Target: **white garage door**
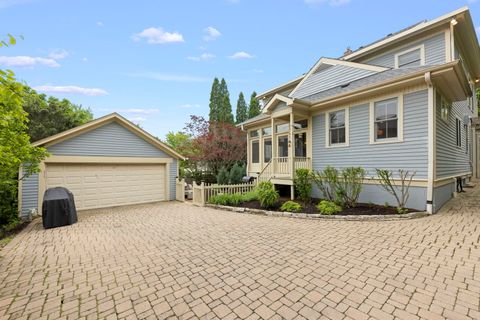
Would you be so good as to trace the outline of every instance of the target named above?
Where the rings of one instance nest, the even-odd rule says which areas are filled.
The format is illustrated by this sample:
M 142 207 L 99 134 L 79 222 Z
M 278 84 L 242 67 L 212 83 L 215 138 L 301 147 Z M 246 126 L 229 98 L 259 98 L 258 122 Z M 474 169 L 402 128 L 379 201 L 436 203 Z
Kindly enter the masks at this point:
M 165 200 L 165 188 L 166 184 L 165 165 L 123 164 L 48 164 L 46 168 L 46 188 L 61 186 L 68 188 L 74 195 L 77 209 L 88 209 L 131 204 L 159 201 Z

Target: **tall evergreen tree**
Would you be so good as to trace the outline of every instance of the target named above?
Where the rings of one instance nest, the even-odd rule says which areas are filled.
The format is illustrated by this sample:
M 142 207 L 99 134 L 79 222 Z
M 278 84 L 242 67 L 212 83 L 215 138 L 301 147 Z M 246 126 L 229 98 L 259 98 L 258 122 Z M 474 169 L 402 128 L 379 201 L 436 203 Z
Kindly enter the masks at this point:
M 237 124 L 245 121 L 248 119 L 248 110 L 247 105 L 244 98 L 243 92 L 240 92 L 237 102 L 236 109 L 236 122 Z
M 249 119 L 254 117 L 260 114 L 261 110 L 260 109 L 259 101 L 256 99 L 257 93 L 254 91 L 251 96 L 250 101 L 249 109 L 248 114 Z
M 219 108 L 217 121 L 219 122 L 226 123 L 234 123 L 234 121 L 230 99 L 228 88 L 226 82 L 224 78 L 222 78 L 219 88 L 219 96 L 220 108 Z
M 221 106 L 220 87 L 220 83 L 217 77 L 215 77 L 212 86 L 210 96 L 210 101 L 209 106 L 210 110 L 209 115 L 209 121 L 212 122 L 217 122 L 219 119 L 219 113 Z

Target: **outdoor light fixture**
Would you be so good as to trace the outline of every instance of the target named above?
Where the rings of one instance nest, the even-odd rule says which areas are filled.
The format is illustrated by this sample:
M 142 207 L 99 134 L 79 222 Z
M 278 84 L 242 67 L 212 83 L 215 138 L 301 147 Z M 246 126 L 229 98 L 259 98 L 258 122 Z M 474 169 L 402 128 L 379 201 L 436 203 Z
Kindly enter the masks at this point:
M 451 25 L 453 25 L 454 26 L 458 24 L 458 21 L 454 18 L 450 21 Z

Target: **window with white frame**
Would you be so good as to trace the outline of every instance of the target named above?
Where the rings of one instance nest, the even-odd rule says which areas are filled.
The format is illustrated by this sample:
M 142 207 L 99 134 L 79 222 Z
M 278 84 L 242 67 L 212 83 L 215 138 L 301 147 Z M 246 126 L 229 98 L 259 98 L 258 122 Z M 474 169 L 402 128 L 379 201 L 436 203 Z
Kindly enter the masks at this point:
M 437 107 L 439 110 L 441 119 L 448 123 L 451 111 L 451 105 L 447 99 L 437 91 L 436 98 L 436 103 Z
M 458 118 L 456 118 L 456 145 L 459 147 L 461 147 L 462 143 L 462 131 L 461 133 L 462 128 L 462 124 L 460 119 Z
M 251 142 L 251 162 L 254 163 L 259 163 L 260 158 L 259 151 L 259 140 L 256 140 Z
M 422 46 L 410 49 L 401 52 L 395 56 L 395 64 L 397 68 L 408 67 L 412 67 L 424 65 L 424 55 L 423 46 Z
M 329 112 L 328 115 L 329 141 L 329 145 L 340 145 L 346 143 L 346 109 L 331 112 Z
M 390 139 L 398 139 L 398 135 L 399 119 L 398 115 L 399 111 L 398 98 L 387 99 L 389 100 L 378 101 L 374 103 L 374 141 L 384 141 Z

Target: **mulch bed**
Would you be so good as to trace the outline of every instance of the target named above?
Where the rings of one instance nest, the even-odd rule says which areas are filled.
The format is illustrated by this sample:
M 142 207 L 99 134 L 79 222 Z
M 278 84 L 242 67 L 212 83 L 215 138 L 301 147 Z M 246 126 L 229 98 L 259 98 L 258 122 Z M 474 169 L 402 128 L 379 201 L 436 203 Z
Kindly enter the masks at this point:
M 15 235 L 21 232 L 30 222 L 31 221 L 24 221 L 19 223 L 16 226 L 8 230 L 5 230 L 3 226 L 0 226 L 0 245 L 0 249 L 9 242 L 5 242 L 1 241 L 2 240 Z
M 395 207 L 385 206 L 372 204 L 358 203 L 355 208 L 344 208 L 342 212 L 335 214 L 336 215 L 344 216 L 351 215 L 398 215 L 397 211 Z M 320 200 L 321 199 L 312 199 L 311 202 L 306 204 L 295 201 L 302 205 L 301 213 L 312 214 L 318 214 L 320 213 L 316 207 Z M 248 202 L 244 202 L 238 206 L 253 209 L 265 209 L 260 206 L 259 201 L 252 201 Z M 283 203 L 291 199 L 281 198 L 275 207 L 267 209 L 273 211 L 281 211 L 280 208 Z M 407 209 L 406 213 L 417 212 L 418 210 L 411 209 Z

